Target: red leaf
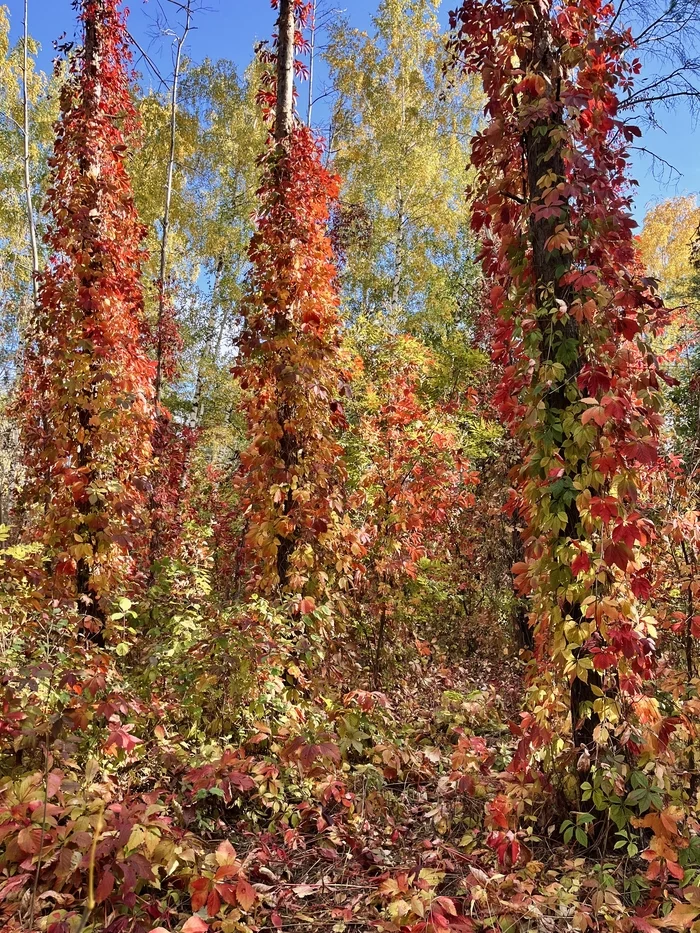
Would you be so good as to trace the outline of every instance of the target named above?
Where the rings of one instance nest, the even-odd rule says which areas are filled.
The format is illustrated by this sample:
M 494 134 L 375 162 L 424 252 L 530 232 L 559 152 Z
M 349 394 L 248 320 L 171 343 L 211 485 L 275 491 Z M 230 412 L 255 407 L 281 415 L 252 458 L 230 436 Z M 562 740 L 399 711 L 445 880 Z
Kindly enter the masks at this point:
M 232 772 L 228 777 L 229 784 L 236 786 L 242 791 L 254 790 L 256 786 L 255 783 L 249 775 L 239 772 Z
M 457 910 L 452 899 L 444 896 L 440 896 L 436 898 L 436 902 L 441 906 L 444 911 L 452 916 L 457 916 Z
M 132 749 L 141 744 L 143 744 L 143 740 L 131 734 L 130 730 L 134 728 L 133 724 L 128 725 L 115 729 L 110 733 L 104 745 L 104 751 L 111 755 L 115 749 L 121 748 L 128 754 Z
M 206 904 L 210 888 L 210 882 L 208 878 L 200 877 L 190 883 L 191 899 L 191 905 L 194 912 L 199 911 Z
M 106 869 L 101 877 L 95 893 L 95 897 L 97 904 L 103 903 L 113 891 L 115 883 L 115 877 L 109 869 Z
M 630 919 L 634 927 L 641 933 L 658 933 L 658 928 L 651 925 L 646 917 L 645 917 L 635 915 L 630 917 Z
M 649 599 L 652 593 L 652 583 L 647 577 L 641 574 L 635 574 L 631 581 L 631 588 L 633 593 L 636 598 L 642 601 L 645 601 Z
M 42 835 L 41 829 L 36 827 L 25 827 L 18 833 L 17 842 L 20 849 L 25 853 L 31 855 L 36 855 L 40 852 Z
M 221 907 L 221 898 L 216 890 L 212 890 L 206 902 L 208 917 L 215 917 L 218 913 Z
M 630 548 L 625 543 L 610 543 L 604 550 L 604 559 L 606 564 L 610 567 L 617 565 L 621 570 L 626 571 L 630 561 L 633 559 L 633 554 Z
M 591 501 L 591 513 L 594 518 L 599 518 L 606 522 L 618 517 L 619 513 L 619 501 L 609 496 L 607 499 L 593 498 Z
M 1 902 L 7 899 L 10 893 L 23 887 L 31 876 L 28 874 L 20 874 L 10 878 L 2 884 L 0 884 L 0 902 Z
M 224 840 L 218 847 L 215 855 L 218 866 L 228 866 L 237 862 L 237 855 L 235 850 L 229 840 Z
M 226 883 L 216 883 L 216 890 L 225 902 L 230 905 L 234 905 L 237 903 L 236 898 L 236 890 L 233 884 Z
M 600 406 L 595 406 L 588 409 L 582 414 L 581 419 L 582 424 L 586 426 L 592 419 L 599 426 L 604 427 L 608 419 L 608 416 L 605 409 Z
M 589 555 L 584 551 L 580 551 L 572 562 L 571 567 L 572 572 L 576 577 L 580 573 L 587 572 L 591 567 Z
M 56 770 L 49 772 L 47 783 L 47 794 L 49 800 L 57 794 L 61 786 L 64 777 L 63 772 Z

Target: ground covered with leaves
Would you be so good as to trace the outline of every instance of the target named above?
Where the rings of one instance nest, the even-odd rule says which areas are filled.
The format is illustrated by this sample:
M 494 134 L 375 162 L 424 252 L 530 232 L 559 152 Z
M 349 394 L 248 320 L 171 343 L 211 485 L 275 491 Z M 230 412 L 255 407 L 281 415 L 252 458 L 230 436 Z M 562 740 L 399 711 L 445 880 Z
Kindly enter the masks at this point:
M 259 599 L 204 621 L 195 602 L 184 598 L 179 614 L 155 602 L 138 609 L 126 601 L 110 622 L 107 648 L 72 640 L 60 627 L 61 614 L 26 615 L 28 629 L 9 638 L 4 649 L 19 662 L 4 678 L 0 737 L 4 775 L 0 780 L 0 907 L 5 931 L 145 933 L 158 929 L 188 933 L 307 929 L 400 931 L 487 930 L 686 929 L 700 914 L 696 883 L 700 854 L 696 836 L 688 837 L 684 810 L 663 804 L 651 767 L 639 772 L 623 806 L 630 810 L 606 848 L 593 836 L 590 813 L 570 813 L 545 772 L 516 773 L 510 766 L 518 745 L 518 701 L 526 665 L 516 651 L 462 665 L 449 661 L 436 646 L 420 641 L 406 650 L 406 669 L 381 691 L 361 688 L 361 666 L 333 651 L 329 615 L 324 608 L 305 614 L 290 603 L 286 613 Z M 636 812 L 652 811 L 663 832 L 645 821 Z M 146 637 L 135 632 L 150 623 Z

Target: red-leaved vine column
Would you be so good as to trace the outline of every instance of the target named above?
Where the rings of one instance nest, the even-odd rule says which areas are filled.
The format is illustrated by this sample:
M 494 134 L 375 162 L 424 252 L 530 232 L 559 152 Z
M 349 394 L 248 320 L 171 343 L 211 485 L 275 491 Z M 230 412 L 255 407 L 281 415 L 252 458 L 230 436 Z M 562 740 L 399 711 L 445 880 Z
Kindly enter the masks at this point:
M 661 420 L 660 372 L 649 341 L 664 321 L 663 307 L 650 282 L 639 275 L 627 171 L 629 141 L 640 133 L 618 117 L 618 92 L 626 89 L 639 65 L 622 60 L 632 40 L 612 26 L 613 7 L 601 0 L 467 0 L 452 17 L 454 54 L 462 67 L 482 77 L 486 123 L 474 141 L 471 160 L 476 172 L 472 226 L 482 242 L 481 261 L 489 284 L 488 311 L 496 318 L 493 357 L 503 373 L 496 398 L 503 418 L 522 442 L 523 460 L 513 477 L 512 505 L 525 521 L 525 560 L 515 568 L 520 589 L 530 595 L 539 671 L 514 767 L 527 764 L 535 750 L 540 758 L 568 749 L 561 716 L 568 710 L 580 771 L 587 772 L 607 749 L 636 751 L 641 741 L 633 703 L 653 665 L 655 629 L 647 611 L 652 579 L 645 546 L 654 530 L 637 505 L 644 470 L 656 461 Z
M 346 376 L 340 361 L 339 300 L 336 268 L 328 226 L 330 208 L 339 191 L 339 179 L 323 166 L 321 144 L 293 113 L 278 105 L 277 86 L 285 88 L 285 98 L 291 106 L 295 47 L 300 48 L 307 10 L 303 3 L 284 0 L 280 5 L 279 37 L 260 98 L 270 127 L 267 145 L 263 158 L 256 227 L 249 254 L 252 269 L 243 306 L 244 327 L 238 371 L 246 394 L 246 411 L 252 442 L 242 456 L 241 484 L 247 531 L 245 540 L 249 581 L 264 593 L 287 592 L 312 597 L 325 591 L 331 576 L 344 576 L 345 568 L 335 545 L 346 527 L 341 491 L 344 474 L 338 432 L 345 419 L 339 398 Z
M 143 228 L 138 219 L 126 166 L 129 139 L 138 127 L 130 92 L 125 22 L 118 0 L 83 0 L 81 13 L 85 47 L 71 60 L 71 72 L 63 90 L 48 195 L 50 261 L 40 280 L 38 308 L 29 337 L 18 403 L 26 476 L 24 496 L 35 538 L 45 545 L 51 565 L 50 594 L 77 599 L 88 620 L 86 627 L 97 631 L 104 616 L 105 602 L 133 569 L 129 556 L 145 535 L 144 509 L 151 448 L 154 367 L 145 349 L 141 279 Z

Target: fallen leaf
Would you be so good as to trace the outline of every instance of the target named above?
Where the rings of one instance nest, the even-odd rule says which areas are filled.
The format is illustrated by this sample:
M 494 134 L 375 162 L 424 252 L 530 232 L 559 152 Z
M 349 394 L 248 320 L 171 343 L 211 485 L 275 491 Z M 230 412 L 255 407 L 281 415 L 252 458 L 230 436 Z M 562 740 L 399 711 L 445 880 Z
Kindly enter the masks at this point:
M 240 906 L 247 912 L 250 911 L 256 900 L 256 892 L 248 882 L 242 879 L 241 878 L 236 887 L 236 897 Z
M 317 887 L 307 884 L 299 884 L 292 888 L 293 892 L 297 897 L 302 898 L 307 897 L 314 893 Z
M 199 917 L 193 916 L 188 920 L 187 920 L 182 928 L 181 933 L 206 933 L 209 929 L 209 924 Z

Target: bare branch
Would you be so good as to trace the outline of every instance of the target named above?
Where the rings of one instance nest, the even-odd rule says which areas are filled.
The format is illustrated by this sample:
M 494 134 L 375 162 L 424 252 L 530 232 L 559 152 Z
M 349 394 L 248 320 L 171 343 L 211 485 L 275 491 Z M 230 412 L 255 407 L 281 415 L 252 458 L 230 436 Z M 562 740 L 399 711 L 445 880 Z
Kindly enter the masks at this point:
M 691 112 L 697 111 L 700 100 L 700 0 L 621 0 L 611 24 L 629 28 L 633 37 L 628 53 L 640 59 L 644 77 L 639 87 L 621 101 L 621 109 L 641 111 L 652 125 L 659 125 L 655 114 L 660 104 L 670 108 L 684 99 L 689 105 Z
M 132 34 L 127 31 L 127 35 L 130 41 L 140 54 L 148 66 L 160 83 L 162 87 L 168 87 L 169 85 L 162 75 L 150 56 L 146 52 Z
M 657 163 L 662 165 L 668 170 L 671 175 L 676 175 L 678 180 L 683 177 L 683 173 L 674 165 L 645 146 L 630 146 L 630 150 L 636 151 L 648 156 L 652 159 L 652 170 Z

